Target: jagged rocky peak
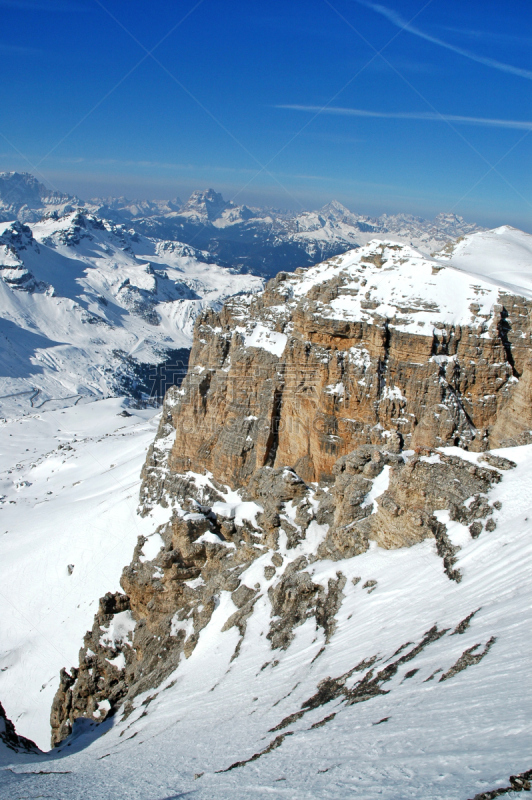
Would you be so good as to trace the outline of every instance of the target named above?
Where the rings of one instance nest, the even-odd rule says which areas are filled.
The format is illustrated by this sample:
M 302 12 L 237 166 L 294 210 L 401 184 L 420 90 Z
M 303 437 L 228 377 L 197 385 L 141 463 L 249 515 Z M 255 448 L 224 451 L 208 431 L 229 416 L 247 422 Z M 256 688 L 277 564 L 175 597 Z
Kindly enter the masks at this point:
M 29 173 L 3 172 L 0 176 L 0 199 L 10 205 L 24 204 L 31 208 L 39 208 L 47 204 L 55 204 L 59 205 L 75 199 L 69 194 L 50 189 Z
M 46 289 L 45 284 L 38 283 L 31 272 L 24 263 L 24 256 L 27 250 L 32 249 L 36 254 L 40 252 L 38 244 L 33 237 L 31 229 L 23 223 L 16 221 L 4 229 L 0 237 L 0 277 L 9 287 L 31 292 L 37 288 Z
M 3 172 L 0 176 L 0 212 L 5 220 L 17 218 L 25 222 L 34 222 L 50 207 L 62 207 L 79 204 L 79 199 L 71 195 L 54 190 L 48 188 L 29 173 Z
M 204 191 L 195 191 L 180 210 L 180 215 L 212 221 L 219 217 L 227 208 L 233 207 L 232 202 L 226 202 L 221 194 L 210 188 Z

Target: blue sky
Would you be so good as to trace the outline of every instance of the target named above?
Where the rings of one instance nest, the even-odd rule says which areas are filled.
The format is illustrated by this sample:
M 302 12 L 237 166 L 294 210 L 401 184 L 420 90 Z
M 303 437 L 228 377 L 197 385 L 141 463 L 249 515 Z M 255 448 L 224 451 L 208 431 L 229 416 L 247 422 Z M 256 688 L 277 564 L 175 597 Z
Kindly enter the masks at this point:
M 158 198 L 185 197 L 195 188 L 211 186 L 236 201 L 296 209 L 317 207 L 335 198 L 361 213 L 412 213 L 427 217 L 449 210 L 486 225 L 511 224 L 532 231 L 532 16 L 529 0 L 378 0 L 267 0 L 186 0 L 0 0 L 0 52 L 3 75 L 0 84 L 0 170 L 29 170 L 52 186 L 87 196 L 107 194 Z

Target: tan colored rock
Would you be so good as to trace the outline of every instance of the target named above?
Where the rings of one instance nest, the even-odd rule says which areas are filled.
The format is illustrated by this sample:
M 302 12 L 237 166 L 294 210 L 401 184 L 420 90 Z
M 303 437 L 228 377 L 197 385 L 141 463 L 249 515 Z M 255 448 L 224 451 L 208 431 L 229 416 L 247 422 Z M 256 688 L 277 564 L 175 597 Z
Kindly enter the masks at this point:
M 529 361 L 532 304 L 524 299 L 499 292 L 487 313 L 480 303 L 484 289 L 471 283 L 471 296 L 481 298 L 470 305 L 471 320 L 468 326 L 440 323 L 436 288 L 433 301 L 390 308 L 386 317 L 372 294 L 372 275 L 386 266 L 399 253 L 382 250 L 360 261 L 361 279 L 338 270 L 339 258 L 322 267 L 323 279 L 301 295 L 297 293 L 306 273 L 274 279 L 261 296 L 234 298 L 218 314 L 208 310 L 197 322 L 188 375 L 169 409 L 176 432 L 169 465 L 174 472 L 209 470 L 216 478 L 233 486 L 244 485 L 260 466 L 291 466 L 307 482 L 329 477 L 335 460 L 362 444 L 385 444 L 390 436 L 399 437 L 406 447 L 430 447 L 456 444 L 479 451 L 501 443 L 522 441 L 532 416 Z M 331 305 L 336 299 L 354 297 L 358 291 L 365 297 L 353 318 L 337 313 Z M 267 344 L 268 337 L 284 336 L 287 341 L 281 354 Z M 435 314 L 433 325 L 414 324 L 417 315 Z M 258 329 L 266 336 L 258 345 L 249 344 Z

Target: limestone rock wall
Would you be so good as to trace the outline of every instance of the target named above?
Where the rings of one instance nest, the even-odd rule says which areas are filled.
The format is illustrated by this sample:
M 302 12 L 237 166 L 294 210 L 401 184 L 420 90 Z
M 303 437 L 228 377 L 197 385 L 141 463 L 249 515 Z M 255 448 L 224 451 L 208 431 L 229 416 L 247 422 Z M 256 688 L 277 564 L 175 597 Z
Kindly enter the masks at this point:
M 335 311 L 334 301 L 351 299 L 364 290 L 353 288 L 353 274 L 338 269 L 341 258 L 322 266 L 321 281 L 302 291 L 309 271 L 296 276 L 280 273 L 261 296 L 234 298 L 218 313 L 208 311 L 197 321 L 189 371 L 170 413 L 176 433 L 170 465 L 175 472 L 209 470 L 216 478 L 235 486 L 243 485 L 260 466 L 292 466 L 306 481 L 321 480 L 329 476 L 336 460 L 361 444 L 384 443 L 391 433 L 397 433 L 406 447 L 427 447 L 456 444 L 477 451 L 497 445 L 528 442 L 532 423 L 530 348 L 532 303 L 522 298 L 496 291 L 489 306 L 470 303 L 469 324 L 449 324 L 435 300 L 386 307 L 387 315 L 368 289 L 352 314 Z M 386 251 L 359 265 L 358 285 L 370 283 L 377 271 L 392 269 L 398 258 L 387 268 Z M 471 288 L 474 297 L 488 291 L 474 284 Z M 430 324 L 416 319 L 430 315 Z
M 167 392 L 156 438 L 143 468 L 140 513 L 147 514 L 157 505 L 167 509 L 169 521 L 154 532 L 157 555 L 144 556 L 147 540 L 141 537 L 120 582 L 124 593 L 105 596 L 81 650 L 78 667 L 63 671 L 51 715 L 54 745 L 68 736 L 79 716 L 100 722 L 120 709 L 127 718 L 136 695 L 156 688 L 191 653 L 223 597 L 227 615 L 220 630 L 237 629 L 236 659 L 255 605 L 270 618 L 266 637 L 273 651 L 290 647 L 296 627 L 313 620 L 327 643 L 334 632 L 346 582 L 341 563 L 367 551 L 372 541 L 386 549 L 409 547 L 429 538 L 449 580 L 461 581 L 456 555 L 459 549 L 447 534 L 446 520 L 460 523 L 471 538 L 493 534 L 500 505 L 489 503 L 489 490 L 514 463 L 488 452 L 490 447 L 527 441 L 532 428 L 531 303 L 484 282 L 446 269 L 398 245 L 377 244 L 295 275 L 280 274 L 262 295 L 235 297 L 218 312 L 208 311 L 197 321 L 188 375 L 182 385 Z M 312 565 L 323 558 L 339 563 L 335 576 L 320 584 Z M 451 444 L 484 453 L 475 462 L 433 449 Z M 374 580 L 361 587 L 373 592 Z
M 223 593 L 230 593 L 232 604 L 221 630 L 237 629 L 239 637 L 233 657 L 237 659 L 248 621 L 259 599 L 269 607 L 270 624 L 267 636 L 273 651 L 290 647 L 296 628 L 311 619 L 323 631 L 326 643 L 334 632 L 346 581 L 341 562 L 365 552 L 373 540 L 386 549 L 409 546 L 433 537 L 444 573 L 454 582 L 462 579 L 455 566 L 458 549 L 449 540 L 445 526 L 434 513 L 448 508 L 451 519 L 468 526 L 472 537 L 491 533 L 496 527 L 487 493 L 512 462 L 486 454 L 486 467 L 436 453 L 404 456 L 397 439 L 390 440 L 387 448 L 365 444 L 335 462 L 331 482 L 309 486 L 292 469 L 263 467 L 255 472 L 242 495 L 242 501 L 256 506 L 255 521 L 231 517 L 219 505 L 225 495 L 212 479 L 184 475 L 170 487 L 169 502 L 175 505 L 170 523 L 157 528 L 161 549 L 150 561 L 142 555 L 147 539 L 140 537 L 131 562 L 123 571 L 121 583 L 124 594 L 109 594 L 101 599 L 92 630 L 87 631 L 77 667 L 62 671 L 51 714 L 52 744 L 57 745 L 70 734 L 78 717 L 100 722 L 120 709 L 126 719 L 138 694 L 154 690 L 193 652 Z M 325 586 L 314 580 L 308 568 L 322 558 L 338 562 L 338 570 Z M 388 470 L 388 488 L 379 496 L 376 510 L 367 499 L 375 481 Z M 245 571 L 259 558 L 263 558 L 264 583 L 246 582 Z M 315 551 L 305 543 L 317 526 L 320 541 Z

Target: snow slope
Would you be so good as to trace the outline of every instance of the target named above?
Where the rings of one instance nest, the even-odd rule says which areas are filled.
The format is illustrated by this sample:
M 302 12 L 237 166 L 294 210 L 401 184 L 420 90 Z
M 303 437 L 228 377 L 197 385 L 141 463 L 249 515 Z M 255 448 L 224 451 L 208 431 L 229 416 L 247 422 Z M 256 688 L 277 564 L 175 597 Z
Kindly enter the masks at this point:
M 510 291 L 528 297 L 532 297 L 532 236 L 509 226 L 502 226 L 493 230 L 478 232 L 462 238 L 447 248 L 446 252 L 438 254 L 437 258 L 443 263 L 447 262 L 452 266 L 473 275 L 478 275 L 506 288 Z
M 410 548 L 386 551 L 374 546 L 366 553 L 340 562 L 317 561 L 309 567 L 313 580 L 325 584 L 340 569 L 348 577 L 336 631 L 327 645 L 312 619 L 300 626 L 288 651 L 272 651 L 266 637 L 270 612 L 264 566 L 271 562 L 269 550 L 241 576 L 247 585 L 260 584 L 262 597 L 256 604 L 237 659 L 231 660 L 239 637 L 235 628 L 222 632 L 224 622 L 235 609 L 228 592 L 223 593 L 218 607 L 192 655 L 158 689 L 137 697 L 132 714 L 95 728 L 79 725 L 76 738 L 47 757 L 40 756 L 0 774 L 3 797 L 12 798 L 40 793 L 63 798 L 168 800 L 187 795 L 210 800 L 246 800 L 250 797 L 331 798 L 361 797 L 365 800 L 465 800 L 484 790 L 508 785 L 508 776 L 529 769 L 532 709 L 529 680 L 531 587 L 528 575 L 532 544 L 532 446 L 496 451 L 518 463 L 516 468 L 502 473 L 502 481 L 490 491 L 489 502 L 501 502 L 496 529 L 474 540 L 459 522 L 448 526 L 452 541 L 462 547 L 457 565 L 464 575 L 459 585 L 445 576 L 432 539 Z M 398 666 L 389 672 L 380 694 L 351 703 L 333 687 L 343 685 L 348 691 L 393 662 Z M 284 550 L 285 570 L 297 556 L 314 553 L 321 537 L 318 529 L 295 550 Z M 448 452 L 474 462 L 480 456 L 452 448 Z M 469 656 L 485 654 L 477 663 Z
M 85 631 L 90 628 L 100 595 L 119 589 L 119 577 L 140 534 L 151 535 L 157 520 L 136 515 L 141 468 L 146 450 L 153 439 L 157 421 L 152 411 L 132 410 L 123 418 L 124 400 L 116 398 L 56 411 L 36 413 L 0 424 L 0 601 L 4 612 L 0 616 L 0 697 L 9 717 L 15 722 L 18 730 L 47 750 L 50 738 L 49 715 L 60 668 L 75 661 Z
M 154 241 L 130 232 L 125 228 L 77 211 L 62 216 L 54 215 L 30 226 L 3 223 L 0 233 L 0 407 L 2 414 L 20 413 L 56 400 L 63 405 L 134 391 L 135 384 L 150 367 L 166 360 L 168 352 L 190 347 L 194 319 L 205 306 L 218 307 L 228 295 L 261 289 L 262 281 L 252 276 L 241 275 L 213 263 L 210 256 L 178 242 Z

